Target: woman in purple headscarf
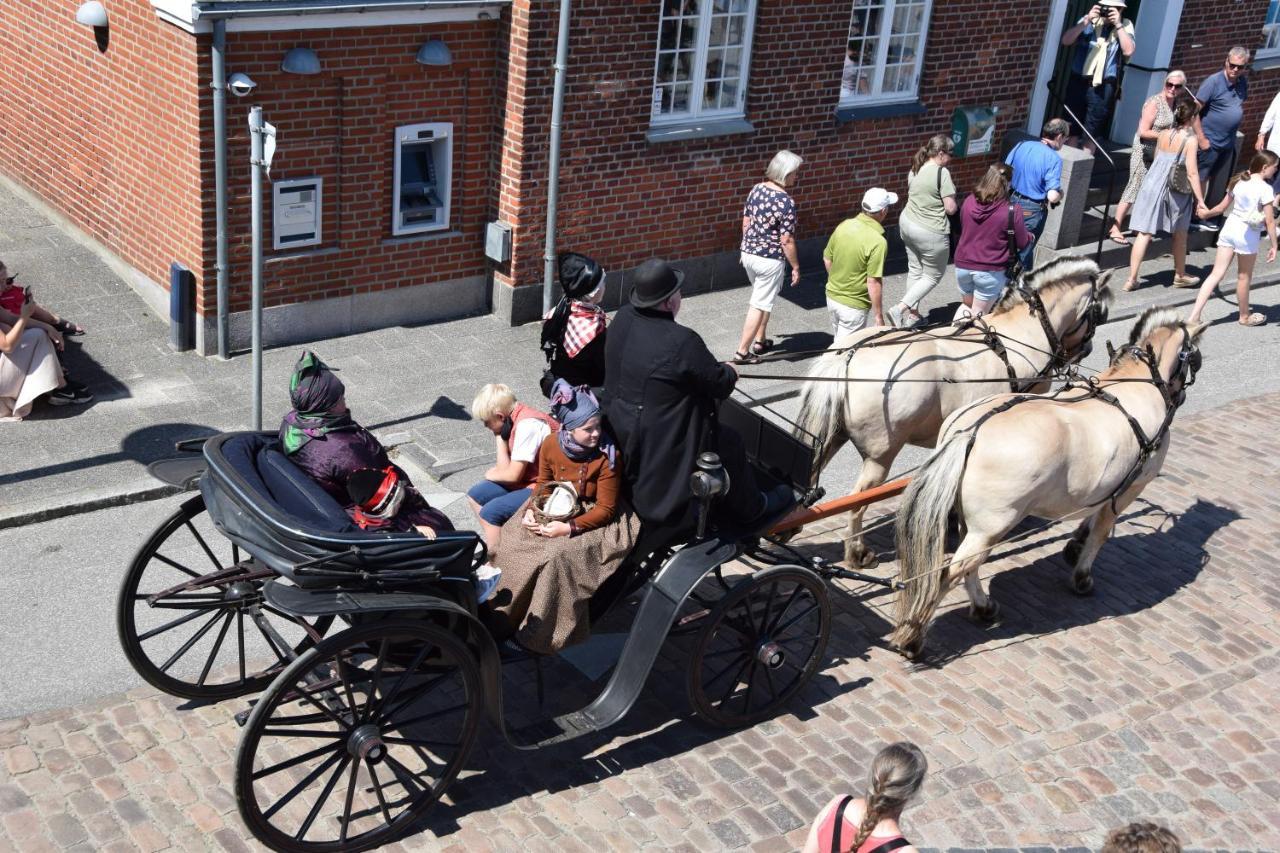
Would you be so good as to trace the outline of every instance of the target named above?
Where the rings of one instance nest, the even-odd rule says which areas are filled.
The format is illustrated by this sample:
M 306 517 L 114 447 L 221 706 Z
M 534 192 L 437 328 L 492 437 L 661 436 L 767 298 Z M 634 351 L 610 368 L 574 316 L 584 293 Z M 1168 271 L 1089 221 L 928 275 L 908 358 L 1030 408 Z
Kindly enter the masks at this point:
M 586 386 L 574 388 L 560 378 L 551 388 L 551 415 L 562 427 L 545 439 L 539 453 L 539 472 L 532 499 L 504 525 L 498 551 L 490 561 L 503 572 L 493 599 L 495 634 L 514 633 L 515 641 L 530 651 L 547 655 L 586 639 L 589 633 L 589 602 L 592 595 L 630 553 L 639 530 L 639 520 L 624 503 L 620 493 L 622 461 L 615 444 L 602 427 L 599 403 Z
M 310 351 L 305 351 L 297 363 L 291 380 L 290 397 L 293 408 L 283 419 L 278 435 L 285 455 L 350 512 L 353 504 L 348 492 L 348 478 L 358 470 L 371 468 L 384 471 L 392 467 L 407 488 L 398 516 L 414 527 L 425 527 L 437 532 L 454 530 L 453 525 L 443 513 L 431 507 L 412 484 L 405 473 L 391 462 L 384 448 L 374 435 L 354 421 L 345 403 L 345 387 L 328 366 Z

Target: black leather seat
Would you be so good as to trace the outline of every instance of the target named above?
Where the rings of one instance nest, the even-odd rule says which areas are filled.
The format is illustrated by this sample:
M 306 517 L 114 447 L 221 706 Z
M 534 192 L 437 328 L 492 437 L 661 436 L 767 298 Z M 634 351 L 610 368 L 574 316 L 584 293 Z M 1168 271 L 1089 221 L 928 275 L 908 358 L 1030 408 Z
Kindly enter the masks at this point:
M 417 584 L 437 574 L 443 579 L 470 580 L 474 567 L 484 555 L 477 536 L 470 532 L 445 533 L 432 541 L 416 533 L 368 533 L 354 525 L 343 507 L 283 455 L 273 433 L 226 433 L 208 440 L 203 449 L 209 467 L 200 484 L 210 516 L 221 532 L 268 566 L 303 587 L 333 587 L 367 588 Z M 299 568 L 298 564 L 323 560 L 321 565 Z

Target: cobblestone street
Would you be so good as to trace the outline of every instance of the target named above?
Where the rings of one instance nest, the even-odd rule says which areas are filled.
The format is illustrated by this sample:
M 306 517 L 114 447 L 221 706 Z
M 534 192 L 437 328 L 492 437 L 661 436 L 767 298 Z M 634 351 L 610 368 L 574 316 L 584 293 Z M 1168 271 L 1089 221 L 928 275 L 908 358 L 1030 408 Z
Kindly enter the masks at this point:
M 903 737 L 921 744 L 932 766 L 922 799 L 904 815 L 908 836 L 921 848 L 1096 848 L 1109 828 L 1141 817 L 1173 827 L 1188 848 L 1280 850 L 1280 725 L 1274 709 L 1280 686 L 1274 547 L 1280 536 L 1280 395 L 1268 395 L 1178 420 L 1164 473 L 1124 518 L 1095 564 L 1096 592 L 1087 599 L 1070 594 L 1060 552 L 1070 528 L 1062 524 L 1002 547 L 985 571 L 1004 620 L 987 630 L 966 619 L 963 594 L 952 593 L 929 637 L 930 665 L 912 669 L 884 646 L 892 599 L 846 583 L 833 591 L 834 625 L 826 665 L 785 715 L 737 734 L 714 731 L 688 717 L 679 648 L 671 645 L 630 718 L 604 735 L 534 754 L 516 752 L 486 732 L 464 774 L 419 832 L 391 850 L 795 850 L 816 810 L 833 794 L 856 789 L 877 746 Z M 236 813 L 231 781 L 242 699 L 197 708 L 146 688 L 95 703 L 0 722 L 0 850 L 256 850 Z M 838 522 L 806 530 L 798 545 L 830 557 L 839 554 Z M 893 546 L 884 529 L 871 538 L 883 554 Z

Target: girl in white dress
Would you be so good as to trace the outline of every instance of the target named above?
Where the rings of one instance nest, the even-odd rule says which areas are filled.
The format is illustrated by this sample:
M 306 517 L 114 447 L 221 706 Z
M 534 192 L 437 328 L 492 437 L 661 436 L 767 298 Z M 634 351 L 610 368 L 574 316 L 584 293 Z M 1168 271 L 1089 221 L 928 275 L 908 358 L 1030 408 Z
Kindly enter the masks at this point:
M 1277 236 L 1275 214 L 1276 195 L 1272 187 L 1280 157 L 1267 149 L 1254 154 L 1247 169 L 1234 177 L 1226 195 L 1219 205 L 1202 213 L 1202 219 L 1218 215 L 1230 208 L 1230 213 L 1220 233 L 1214 268 L 1202 285 L 1189 318 L 1189 322 L 1198 323 L 1204 308 L 1225 276 L 1233 258 L 1237 258 L 1237 296 L 1240 325 L 1257 326 L 1265 322 L 1265 315 L 1250 310 L 1249 290 L 1257 257 L 1261 235 L 1264 228 L 1270 240 L 1267 262 L 1272 263 L 1277 257 Z

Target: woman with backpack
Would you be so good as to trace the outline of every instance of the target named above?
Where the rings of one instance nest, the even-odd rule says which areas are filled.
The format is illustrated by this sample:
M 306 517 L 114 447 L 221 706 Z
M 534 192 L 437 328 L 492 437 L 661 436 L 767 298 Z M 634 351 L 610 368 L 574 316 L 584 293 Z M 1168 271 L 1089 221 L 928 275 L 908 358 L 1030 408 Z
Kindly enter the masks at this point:
M 906 205 L 899 219 L 899 232 L 907 252 L 908 263 L 907 286 L 901 301 L 887 311 L 895 327 L 912 327 L 921 323 L 923 318 L 918 309 L 921 302 L 941 280 L 946 270 L 950 254 L 950 216 L 957 212 L 956 189 L 947 166 L 950 162 L 954 144 L 950 136 L 941 134 L 932 137 L 916 152 L 909 175 Z

